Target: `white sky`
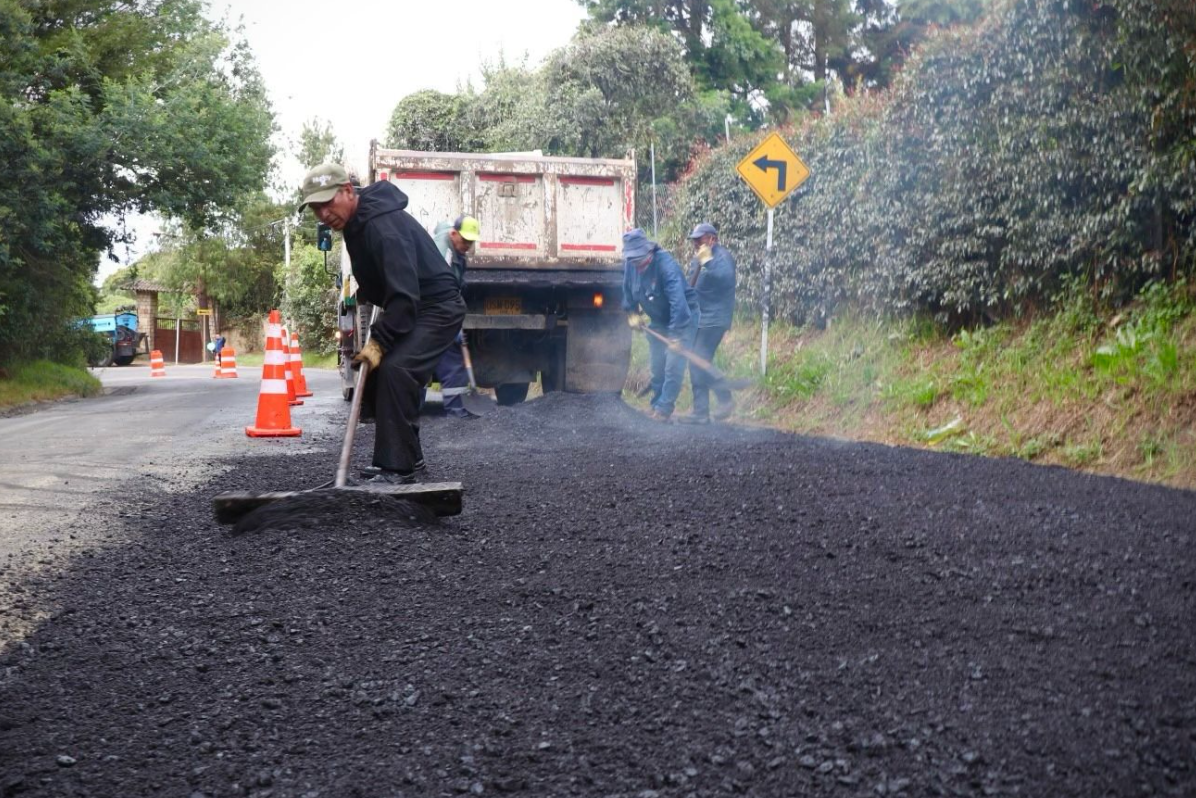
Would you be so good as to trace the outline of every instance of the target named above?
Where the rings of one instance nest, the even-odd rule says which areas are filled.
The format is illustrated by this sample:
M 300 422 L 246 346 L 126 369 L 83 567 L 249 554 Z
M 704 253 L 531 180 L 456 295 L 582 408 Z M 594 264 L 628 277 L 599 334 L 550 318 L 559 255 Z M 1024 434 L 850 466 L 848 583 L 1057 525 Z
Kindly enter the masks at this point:
M 210 0 L 210 17 L 226 20 L 232 28 L 240 21 L 266 84 L 279 129 L 276 145 L 281 149 L 295 145 L 303 123 L 316 117 L 331 123 L 349 162 L 364 174 L 370 139 L 384 139 L 387 122 L 396 103 L 406 95 L 428 88 L 450 93 L 469 80 L 480 90 L 481 65 L 504 56 L 508 62 L 538 66 L 547 54 L 568 42 L 586 13 L 575 0 L 312 0 Z M 113 271 L 140 258 L 151 248 L 156 219 L 129 219 L 129 225 L 139 233 L 137 245 L 117 248 L 120 264 L 102 260 L 97 284 Z M 292 157 L 279 159 L 281 181 L 291 186 L 299 184 L 303 171 Z

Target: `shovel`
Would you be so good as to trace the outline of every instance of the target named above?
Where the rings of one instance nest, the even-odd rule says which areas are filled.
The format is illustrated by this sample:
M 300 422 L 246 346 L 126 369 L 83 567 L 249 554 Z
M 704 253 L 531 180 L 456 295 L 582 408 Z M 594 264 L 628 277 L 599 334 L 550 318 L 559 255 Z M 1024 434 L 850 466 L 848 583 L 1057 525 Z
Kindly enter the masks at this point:
M 642 324 L 639 329 L 668 346 L 687 360 L 710 375 L 713 381 L 709 387 L 716 389 L 725 389 L 731 391 L 740 390 L 750 387 L 755 381 L 749 378 L 735 379 L 729 378 L 710 362 L 689 350 L 676 344 L 666 337 Z M 646 389 L 641 395 L 647 393 Z
M 461 346 L 463 359 L 468 379 L 468 388 L 456 388 L 442 389 L 441 394 L 446 397 L 456 395 L 461 397 L 463 406 L 470 414 L 477 416 L 482 416 L 492 411 L 497 406 L 494 398 L 480 392 L 477 387 L 469 348 L 464 333 L 461 337 Z

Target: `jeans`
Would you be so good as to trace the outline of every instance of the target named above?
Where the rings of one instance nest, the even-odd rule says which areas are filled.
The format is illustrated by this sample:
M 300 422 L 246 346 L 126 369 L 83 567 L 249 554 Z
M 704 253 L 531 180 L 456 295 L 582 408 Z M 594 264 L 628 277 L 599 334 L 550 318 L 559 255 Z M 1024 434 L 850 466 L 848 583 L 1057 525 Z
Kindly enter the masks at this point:
M 680 392 L 684 378 L 687 361 L 681 354 L 671 351 L 667 344 L 652 336 L 648 336 L 650 366 L 651 370 L 652 408 L 663 415 L 670 416 L 674 410 L 676 400 Z M 679 343 L 683 348 L 692 349 L 697 329 L 697 325 L 692 323 L 680 333 Z M 664 335 L 664 330 L 654 327 L 649 328 Z
M 704 369 L 690 362 L 689 367 L 693 398 L 693 415 L 705 418 L 709 416 L 710 406 L 709 395 L 713 379 Z M 693 348 L 694 353 L 706 361 L 713 363 L 715 353 L 727 329 L 722 327 L 703 327 L 698 329 Z M 715 395 L 720 405 L 729 405 L 732 401 L 732 396 L 729 390 L 722 388 L 713 388 Z

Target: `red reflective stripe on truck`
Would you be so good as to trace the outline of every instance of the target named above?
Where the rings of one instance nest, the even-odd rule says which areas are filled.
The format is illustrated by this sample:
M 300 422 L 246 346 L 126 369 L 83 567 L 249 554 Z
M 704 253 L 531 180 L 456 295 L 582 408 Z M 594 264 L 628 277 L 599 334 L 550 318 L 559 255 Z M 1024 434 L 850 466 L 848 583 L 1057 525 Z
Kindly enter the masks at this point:
M 418 171 L 411 171 L 407 172 L 396 172 L 393 176 L 394 179 L 428 180 L 455 180 L 458 173 L 446 172 Z
M 479 242 L 479 248 L 496 249 L 536 250 L 539 247 L 534 243 L 491 242 Z
M 616 183 L 615 178 L 591 177 L 579 176 L 571 177 L 561 176 L 559 182 L 563 185 L 589 185 L 612 186 Z
M 484 173 L 478 172 L 477 177 L 480 181 L 493 182 L 528 183 L 533 183 L 537 179 L 532 175 L 519 175 L 492 173 Z
M 612 252 L 616 250 L 616 245 L 588 244 L 560 244 L 561 250 L 568 251 L 608 251 Z

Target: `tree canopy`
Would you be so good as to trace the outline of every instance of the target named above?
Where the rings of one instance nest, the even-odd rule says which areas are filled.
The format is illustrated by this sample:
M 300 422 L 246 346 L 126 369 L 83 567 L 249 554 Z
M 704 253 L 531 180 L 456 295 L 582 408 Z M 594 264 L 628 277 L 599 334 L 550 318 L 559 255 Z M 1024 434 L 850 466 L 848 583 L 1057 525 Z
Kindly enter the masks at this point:
M 634 149 L 643 170 L 650 168 L 643 154 L 654 144 L 662 180 L 677 176 L 689 160 L 693 143 L 720 135 L 730 103 L 727 92 L 699 91 L 685 64 L 682 49 L 672 37 L 650 26 L 583 28 L 568 45 L 552 53 L 536 71 L 502 62 L 484 69 L 484 86 L 479 92 L 470 87 L 452 95 L 424 90 L 400 100 L 393 113 L 386 140 L 387 146 L 442 151 L 516 151 L 540 149 L 546 154 L 621 158 Z
M 826 320 L 845 302 L 886 313 L 929 312 L 948 322 L 967 323 L 997 318 L 1047 304 L 1070 285 L 1081 284 L 1103 301 L 1122 302 L 1152 281 L 1196 276 L 1196 51 L 1196 11 L 1188 0 L 1109 0 L 1100 4 L 1010 2 L 995 8 L 976 25 L 937 32 L 915 51 L 890 92 L 843 98 L 831 117 L 807 119 L 784 134 L 809 166 L 813 176 L 775 209 L 773 302 L 777 311 L 797 323 Z M 740 254 L 742 298 L 755 303 L 761 298 L 765 227 L 761 207 L 733 170 L 759 137 L 748 137 L 704 156 L 678 190 L 669 235 L 676 244 L 694 220 L 709 220 Z
M 233 33 L 205 19 L 197 0 L 0 0 L 0 92 L 0 159 L 7 175 L 0 189 L 0 362 L 54 353 L 71 319 L 90 314 L 95 297 L 91 282 L 101 254 L 122 238 L 101 223 L 105 216 L 156 211 L 197 229 L 214 229 L 228 220 L 245 196 L 263 188 L 270 165 L 273 117 L 251 52 Z
M 887 87 L 913 46 L 924 38 L 931 27 L 975 20 L 989 0 L 579 0 L 595 25 L 650 25 L 671 33 L 682 46 L 689 69 L 700 89 L 726 91 L 733 99 L 736 119 L 752 128 L 767 120 L 786 121 L 799 109 L 814 108 L 831 77 L 851 91 L 858 84 L 870 89 Z

